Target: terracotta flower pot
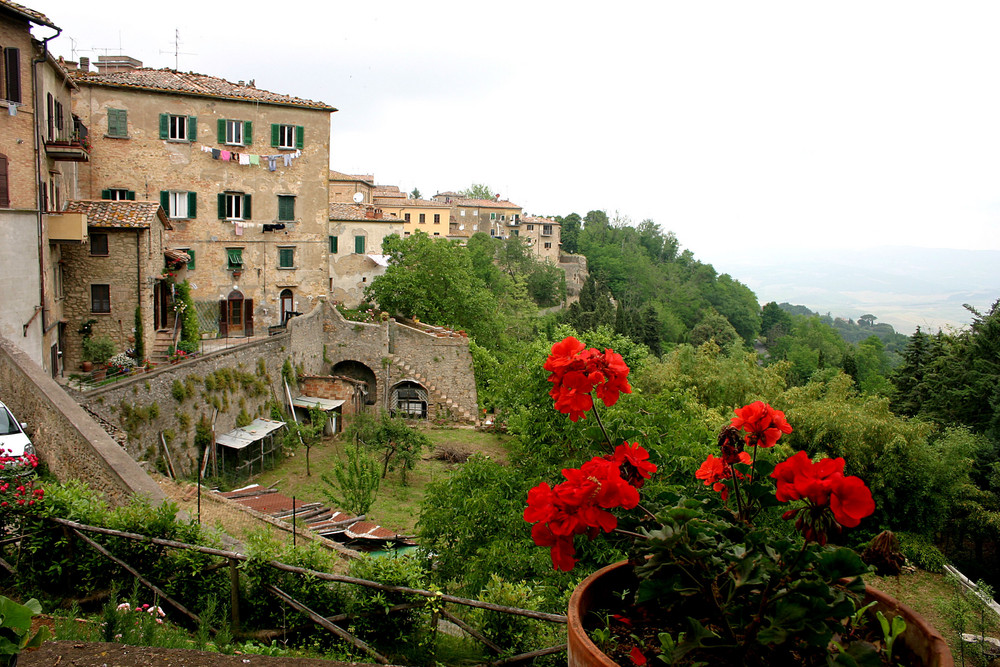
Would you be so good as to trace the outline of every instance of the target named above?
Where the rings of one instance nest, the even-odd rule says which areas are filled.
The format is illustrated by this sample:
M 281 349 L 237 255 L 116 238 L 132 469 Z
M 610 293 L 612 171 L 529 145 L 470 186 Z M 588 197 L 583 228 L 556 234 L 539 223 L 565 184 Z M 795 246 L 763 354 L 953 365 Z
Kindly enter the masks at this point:
M 630 588 L 634 591 L 637 581 L 632 569 L 625 560 L 598 570 L 581 582 L 574 591 L 569 602 L 568 615 L 568 666 L 573 667 L 617 667 L 617 663 L 606 655 L 590 640 L 583 622 L 591 610 L 601 608 L 602 602 L 609 599 L 613 592 Z M 927 667 L 955 667 L 947 643 L 942 636 L 912 609 L 879 590 L 866 586 L 865 603 L 874 600 L 878 603 L 874 609 L 880 610 L 889 618 L 900 614 L 906 622 L 907 628 L 898 640 Z

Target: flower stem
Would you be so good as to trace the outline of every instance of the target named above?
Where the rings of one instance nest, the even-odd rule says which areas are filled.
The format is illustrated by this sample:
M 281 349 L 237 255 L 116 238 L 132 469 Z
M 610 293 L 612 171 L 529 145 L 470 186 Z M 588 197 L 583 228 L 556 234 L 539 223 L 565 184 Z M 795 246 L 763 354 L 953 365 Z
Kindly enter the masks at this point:
M 613 445 L 609 435 L 600 417 L 597 407 L 596 401 L 593 402 L 592 410 L 598 424 L 604 436 L 606 442 L 609 449 L 613 449 Z

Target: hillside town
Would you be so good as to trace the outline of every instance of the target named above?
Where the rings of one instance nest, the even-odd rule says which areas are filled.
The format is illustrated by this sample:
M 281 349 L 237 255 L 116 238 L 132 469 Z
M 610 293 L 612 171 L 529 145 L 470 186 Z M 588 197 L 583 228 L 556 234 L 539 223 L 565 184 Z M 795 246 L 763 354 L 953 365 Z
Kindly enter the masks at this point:
M 141 61 L 118 54 L 73 62 L 52 56 L 50 43 L 62 29 L 47 16 L 9 0 L 0 0 L 0 46 L 3 50 L 0 97 L 0 221 L 7 239 L 0 256 L 0 278 L 7 285 L 0 314 L 0 331 L 56 379 L 77 371 L 84 358 L 83 338 L 108 336 L 119 353 L 137 347 L 165 355 L 176 341 L 175 285 L 188 281 L 203 338 L 253 338 L 310 309 L 322 299 L 352 307 L 363 301 L 365 288 L 387 268 L 381 242 L 393 233 L 404 237 L 419 233 L 463 243 L 479 231 L 497 239 L 520 236 L 538 259 L 559 263 L 560 225 L 553 219 L 526 215 L 522 206 L 501 198 L 468 199 L 455 192 L 441 192 L 428 199 L 414 198 L 393 185 L 377 183 L 373 174 L 346 174 L 330 169 L 330 116 L 338 110 L 326 103 L 257 88 L 253 80 L 232 82 L 209 75 L 144 67 Z

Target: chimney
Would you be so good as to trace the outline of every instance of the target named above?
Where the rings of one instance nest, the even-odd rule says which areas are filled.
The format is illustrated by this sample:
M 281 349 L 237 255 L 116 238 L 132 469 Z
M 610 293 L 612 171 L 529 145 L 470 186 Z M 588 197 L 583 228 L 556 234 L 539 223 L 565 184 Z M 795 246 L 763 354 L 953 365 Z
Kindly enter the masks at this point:
M 101 74 L 106 74 L 121 71 L 127 71 L 136 69 L 142 67 L 143 63 L 136 59 L 122 55 L 103 55 L 98 57 L 96 67 Z
M 81 56 L 79 60 L 79 70 L 85 73 L 89 73 L 90 69 L 90 57 Z

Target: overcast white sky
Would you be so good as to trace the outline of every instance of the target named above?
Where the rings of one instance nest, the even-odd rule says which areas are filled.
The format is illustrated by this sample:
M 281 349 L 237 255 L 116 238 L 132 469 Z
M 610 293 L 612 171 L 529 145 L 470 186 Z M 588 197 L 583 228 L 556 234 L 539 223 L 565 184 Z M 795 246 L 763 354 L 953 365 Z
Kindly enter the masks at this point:
M 343 172 L 375 173 L 377 181 L 428 195 L 482 181 L 534 214 L 557 215 L 599 209 L 661 224 L 705 262 L 755 255 L 770 261 L 797 248 L 897 245 L 1000 250 L 1000 3 L 854 2 L 528 2 L 340 1 L 123 3 L 109 0 L 19 0 L 64 28 L 52 51 L 65 57 L 121 52 L 154 67 L 174 67 L 174 29 L 180 33 L 179 68 L 241 81 L 255 78 L 257 87 L 330 103 L 339 109 L 332 122 L 332 167 Z

